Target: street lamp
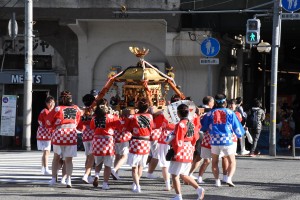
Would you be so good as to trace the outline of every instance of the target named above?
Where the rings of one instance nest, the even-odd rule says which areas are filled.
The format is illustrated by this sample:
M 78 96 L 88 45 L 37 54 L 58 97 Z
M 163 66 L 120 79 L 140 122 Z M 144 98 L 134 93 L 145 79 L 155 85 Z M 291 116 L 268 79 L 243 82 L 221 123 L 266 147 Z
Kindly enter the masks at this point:
M 263 84 L 262 101 L 262 105 L 264 109 L 266 108 L 265 105 L 265 101 L 266 85 L 265 87 L 266 79 L 266 54 L 268 54 L 271 50 L 271 46 L 268 42 L 264 42 L 262 39 L 261 41 L 257 46 L 257 48 L 258 52 L 262 54 L 263 62 Z

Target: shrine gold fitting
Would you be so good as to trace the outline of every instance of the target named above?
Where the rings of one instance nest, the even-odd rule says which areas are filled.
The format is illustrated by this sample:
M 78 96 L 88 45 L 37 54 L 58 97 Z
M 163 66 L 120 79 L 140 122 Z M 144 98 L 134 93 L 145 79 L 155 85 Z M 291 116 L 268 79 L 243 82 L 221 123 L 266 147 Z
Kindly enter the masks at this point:
M 137 48 L 139 47 L 130 46 L 129 48 L 130 52 L 134 54 L 135 56 L 140 58 L 144 58 L 144 56 L 145 56 L 149 53 L 149 49 L 144 48 L 144 47 L 141 49 Z

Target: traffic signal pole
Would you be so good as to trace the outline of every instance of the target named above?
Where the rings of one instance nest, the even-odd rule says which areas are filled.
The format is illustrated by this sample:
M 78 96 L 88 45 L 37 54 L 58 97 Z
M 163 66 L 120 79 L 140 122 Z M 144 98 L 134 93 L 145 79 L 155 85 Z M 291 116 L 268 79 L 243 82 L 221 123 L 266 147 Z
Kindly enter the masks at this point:
M 276 156 L 276 123 L 277 101 L 277 83 L 278 61 L 278 56 L 280 41 L 281 16 L 281 0 L 274 0 L 273 24 L 272 39 L 272 48 L 271 79 L 271 86 L 270 107 L 270 123 L 269 144 L 269 155 L 272 156 Z
M 31 149 L 31 133 L 32 111 L 32 65 L 33 43 L 33 5 L 32 0 L 25 0 L 25 39 L 25 60 L 24 83 L 24 97 L 23 114 L 24 118 L 23 123 L 23 129 L 22 148 L 28 151 L 32 150 Z

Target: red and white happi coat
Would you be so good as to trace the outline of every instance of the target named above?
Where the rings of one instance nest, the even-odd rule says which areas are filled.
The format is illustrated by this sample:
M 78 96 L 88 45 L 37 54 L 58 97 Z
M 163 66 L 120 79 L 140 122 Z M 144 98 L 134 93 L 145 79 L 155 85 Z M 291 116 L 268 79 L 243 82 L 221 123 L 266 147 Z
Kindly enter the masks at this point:
M 140 113 L 142 114 L 137 114 L 133 115 L 129 124 L 128 129 L 128 130 L 132 132 L 132 137 L 136 138 L 130 141 L 129 152 L 133 154 L 135 154 L 144 155 L 149 154 L 150 150 L 150 137 L 153 126 L 154 127 L 152 115 L 147 113 Z M 149 139 L 137 139 L 140 137 L 149 138 Z
M 78 106 L 74 105 L 72 106 L 58 106 L 53 109 L 48 115 L 46 121 L 47 128 L 48 127 L 52 127 L 54 130 L 52 137 L 52 144 L 55 145 L 77 145 L 77 132 L 76 128 L 79 123 L 81 114 L 81 111 Z
M 37 140 L 50 141 L 52 136 L 52 128 L 47 128 L 46 125 L 46 118 L 49 113 L 49 110 L 45 108 L 40 113 L 38 119 L 39 126 L 37 132 L 36 138 Z
M 174 149 L 175 155 L 172 161 L 182 162 L 187 163 L 192 162 L 195 148 L 196 139 L 197 139 L 195 135 L 195 129 L 194 131 L 194 135 L 190 137 L 189 138 L 186 134 L 188 130 L 187 124 L 188 120 L 187 119 L 183 119 L 177 124 L 176 124 L 174 132 L 176 137 L 172 140 L 171 144 L 173 149 Z
M 114 115 L 110 114 L 106 114 L 104 118 L 100 119 L 96 117 L 94 117 L 91 121 L 90 128 L 95 131 L 94 132 L 94 137 L 92 143 L 92 147 L 93 155 L 96 156 L 111 156 L 115 154 L 114 147 L 114 130 L 117 129 L 119 118 Z
M 175 125 L 176 124 L 173 124 L 169 123 L 167 119 L 166 120 L 163 114 L 159 114 L 161 115 L 156 116 L 154 120 L 155 126 L 155 128 L 160 128 L 161 130 L 161 131 L 160 135 L 158 139 L 158 143 L 163 144 L 168 144 L 165 141 L 167 136 L 172 132 L 174 131 Z
M 127 131 L 126 129 L 129 123 L 130 123 L 130 119 L 128 118 L 121 118 L 118 123 L 120 124 L 116 127 L 118 128 L 114 130 L 114 135 L 115 143 L 121 143 L 128 142 L 131 138 L 132 136 L 131 132 Z
M 81 119 L 79 124 L 77 128 L 82 131 L 82 141 L 85 142 L 92 141 L 94 136 L 94 129 L 93 131 L 90 127 L 91 120 L 93 116 L 89 115 L 85 115 L 81 116 Z

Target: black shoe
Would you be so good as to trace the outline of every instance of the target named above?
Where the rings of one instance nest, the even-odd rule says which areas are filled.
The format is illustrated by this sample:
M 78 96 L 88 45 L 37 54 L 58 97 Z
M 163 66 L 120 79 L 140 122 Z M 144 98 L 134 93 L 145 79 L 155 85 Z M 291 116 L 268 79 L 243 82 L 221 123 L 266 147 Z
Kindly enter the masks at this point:
M 93 186 L 96 187 L 98 187 L 99 183 L 99 178 L 97 177 L 95 177 L 93 182 Z

